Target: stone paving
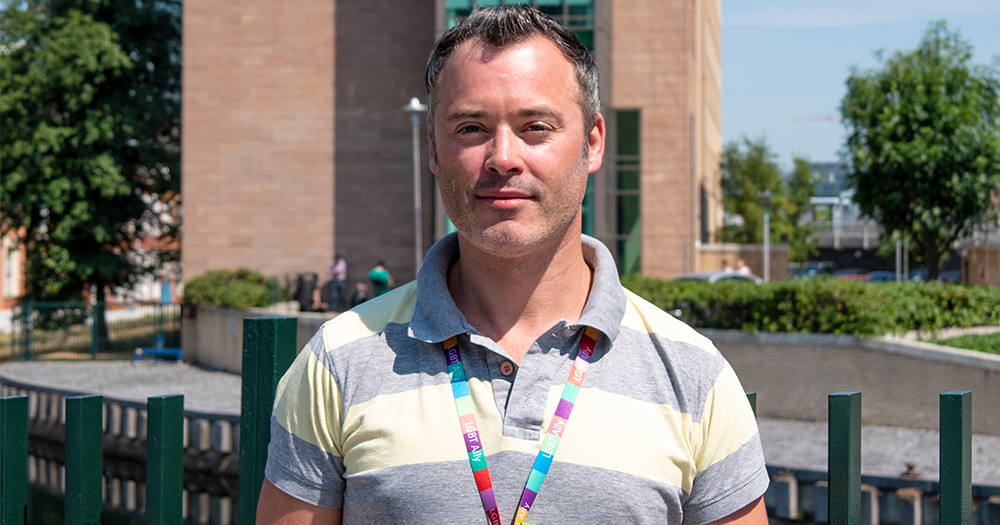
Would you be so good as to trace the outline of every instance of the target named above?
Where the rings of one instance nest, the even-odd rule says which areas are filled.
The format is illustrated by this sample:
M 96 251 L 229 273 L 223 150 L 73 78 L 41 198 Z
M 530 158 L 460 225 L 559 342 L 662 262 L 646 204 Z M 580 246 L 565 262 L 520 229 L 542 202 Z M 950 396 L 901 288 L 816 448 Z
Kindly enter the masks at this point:
M 116 362 L 8 362 L 0 365 L 0 377 L 71 391 L 101 394 L 111 397 L 141 401 L 150 396 L 181 394 L 185 395 L 185 407 L 190 410 L 225 413 L 238 413 L 240 409 L 240 377 L 234 374 L 207 370 L 186 364 L 151 361 L 138 363 L 120 361 Z M 937 431 L 866 425 L 862 430 L 862 474 L 885 476 L 899 476 L 911 463 L 922 479 L 938 480 L 938 435 Z M 764 451 L 769 465 L 798 469 L 826 471 L 827 427 L 826 422 L 810 422 L 761 418 L 759 425 Z M 1000 436 L 975 434 L 972 441 L 973 483 L 1000 486 Z

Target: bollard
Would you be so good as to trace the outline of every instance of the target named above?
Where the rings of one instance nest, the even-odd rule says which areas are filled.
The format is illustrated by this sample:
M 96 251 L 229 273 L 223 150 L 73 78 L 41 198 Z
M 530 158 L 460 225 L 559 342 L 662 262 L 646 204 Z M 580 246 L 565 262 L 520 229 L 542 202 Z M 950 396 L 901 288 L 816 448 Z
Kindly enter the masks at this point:
M 103 397 L 98 395 L 65 398 L 66 416 L 65 519 L 67 524 L 77 525 L 88 524 L 99 525 L 101 516 L 103 480 L 102 472 L 103 460 L 103 431 L 102 427 L 103 409 Z
M 180 523 L 182 518 L 183 461 L 184 451 L 182 444 L 183 420 L 183 395 L 152 397 L 147 399 L 148 428 L 147 433 L 146 496 L 146 522 L 151 525 Z
M 239 479 L 240 492 L 238 522 L 243 523 L 254 523 L 256 519 L 256 507 L 264 477 L 264 470 L 270 438 L 270 419 L 276 388 L 279 380 L 295 358 L 297 318 L 261 318 L 244 320 L 241 404 L 241 425 L 239 453 L 240 466 Z
M 829 522 L 833 525 L 861 525 L 860 473 L 861 461 L 861 392 L 842 392 L 829 395 L 829 439 L 828 446 L 829 494 L 828 498 Z
M 0 525 L 26 524 L 27 518 L 28 448 L 27 422 L 28 418 L 28 397 L 0 398 Z
M 958 525 L 972 525 L 971 472 L 971 439 L 972 435 L 971 422 L 971 391 L 942 393 L 940 397 L 940 452 L 941 522 Z

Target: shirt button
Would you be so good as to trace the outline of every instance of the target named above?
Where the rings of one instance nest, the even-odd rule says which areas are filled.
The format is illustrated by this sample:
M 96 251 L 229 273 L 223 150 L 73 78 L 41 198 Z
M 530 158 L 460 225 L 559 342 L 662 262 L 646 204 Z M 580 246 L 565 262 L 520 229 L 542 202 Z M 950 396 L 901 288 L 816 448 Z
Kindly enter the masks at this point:
M 509 361 L 504 361 L 500 366 L 501 373 L 505 376 L 511 376 L 514 372 L 514 365 Z

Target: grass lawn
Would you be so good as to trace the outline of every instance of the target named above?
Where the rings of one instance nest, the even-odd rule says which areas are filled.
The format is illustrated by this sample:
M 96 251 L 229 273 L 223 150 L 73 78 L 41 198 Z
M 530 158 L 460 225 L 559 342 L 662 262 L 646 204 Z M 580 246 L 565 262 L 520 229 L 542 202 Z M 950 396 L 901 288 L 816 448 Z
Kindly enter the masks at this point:
M 1000 333 L 992 333 L 994 334 L 976 335 L 971 334 L 944 339 L 939 339 L 931 341 L 932 343 L 947 346 L 990 353 L 1000 355 Z

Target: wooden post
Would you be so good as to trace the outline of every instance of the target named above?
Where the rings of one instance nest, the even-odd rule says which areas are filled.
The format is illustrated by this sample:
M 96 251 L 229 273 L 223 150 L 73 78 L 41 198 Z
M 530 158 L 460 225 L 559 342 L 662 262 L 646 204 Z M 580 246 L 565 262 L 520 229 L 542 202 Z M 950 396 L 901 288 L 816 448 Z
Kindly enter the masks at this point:
M 971 391 L 954 391 L 941 394 L 940 399 L 940 461 L 941 523 L 960 525 L 972 525 L 971 472 L 972 445 Z
M 261 318 L 244 320 L 243 343 L 241 415 L 240 422 L 239 523 L 254 523 L 256 519 L 256 508 L 260 490 L 263 484 L 268 445 L 270 440 L 270 420 L 277 384 L 296 356 L 297 318 Z
M 103 435 L 103 397 L 98 395 L 66 398 L 66 435 L 65 496 L 65 523 L 72 525 L 99 525 L 101 521 L 102 495 Z
M 153 525 L 180 524 L 182 519 L 183 464 L 184 460 L 183 439 L 183 395 L 151 397 L 147 399 L 147 446 L 146 469 L 146 523 Z
M 28 420 L 28 399 L 25 395 L 20 397 L 0 398 L 0 525 L 21 525 L 27 522 L 27 482 L 28 444 L 27 424 Z
M 861 521 L 860 473 L 861 465 L 861 392 L 840 392 L 829 395 L 828 460 L 829 483 L 828 488 L 829 524 L 834 525 L 860 525 Z

